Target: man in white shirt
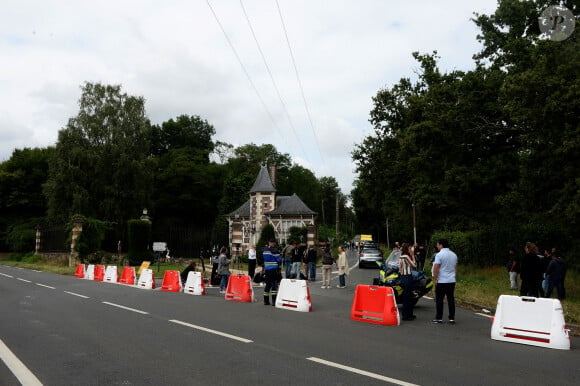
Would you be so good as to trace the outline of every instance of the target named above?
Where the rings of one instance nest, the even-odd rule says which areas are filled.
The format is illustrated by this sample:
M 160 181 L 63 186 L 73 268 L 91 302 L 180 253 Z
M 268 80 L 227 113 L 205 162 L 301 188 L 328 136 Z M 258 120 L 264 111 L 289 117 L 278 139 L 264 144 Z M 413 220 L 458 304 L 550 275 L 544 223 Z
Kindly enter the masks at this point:
M 449 310 L 449 323 L 455 323 L 455 305 L 454 292 L 456 280 L 457 266 L 458 259 L 456 254 L 449 249 L 449 244 L 447 239 L 440 239 L 437 244 L 439 251 L 436 256 L 433 267 L 433 280 L 435 284 L 436 310 L 436 315 L 431 323 L 437 324 L 442 323 L 443 309 L 443 301 L 446 296 Z

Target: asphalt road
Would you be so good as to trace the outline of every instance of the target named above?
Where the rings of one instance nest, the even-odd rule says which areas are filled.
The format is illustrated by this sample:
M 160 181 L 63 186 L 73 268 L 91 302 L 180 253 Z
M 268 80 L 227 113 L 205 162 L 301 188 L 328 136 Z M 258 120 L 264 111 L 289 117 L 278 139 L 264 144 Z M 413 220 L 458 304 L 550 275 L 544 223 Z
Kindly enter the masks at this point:
M 378 270 L 353 268 L 347 279 L 347 289 L 320 289 L 320 281 L 310 284 L 313 311 L 308 313 L 290 311 L 260 304 L 264 287 L 255 287 L 256 303 L 227 302 L 217 288 L 208 288 L 205 296 L 140 289 L 130 286 L 89 281 L 66 276 L 0 266 L 0 340 L 18 360 L 27 374 L 45 385 L 265 385 L 280 384 L 340 385 L 409 384 L 432 385 L 517 385 L 580 385 L 580 340 L 572 338 L 572 350 L 564 351 L 495 341 L 490 338 L 491 320 L 468 310 L 458 309 L 455 324 L 431 325 L 435 305 L 432 300 L 422 299 L 415 309 L 417 320 L 395 327 L 352 321 L 349 316 L 356 284 L 370 284 Z M 0 350 L 0 385 L 19 385 L 13 364 L 4 350 Z M 351 255 L 348 260 L 354 266 L 356 256 Z M 333 273 L 333 286 L 338 283 Z

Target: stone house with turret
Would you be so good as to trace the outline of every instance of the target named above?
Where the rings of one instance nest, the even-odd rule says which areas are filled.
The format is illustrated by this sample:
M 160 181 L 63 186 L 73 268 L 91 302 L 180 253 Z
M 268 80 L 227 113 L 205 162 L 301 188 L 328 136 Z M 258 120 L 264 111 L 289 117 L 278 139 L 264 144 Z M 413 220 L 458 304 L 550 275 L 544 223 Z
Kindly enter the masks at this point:
M 269 171 L 265 166 L 261 166 L 259 173 L 249 193 L 249 199 L 240 207 L 226 215 L 229 226 L 229 237 L 232 254 L 243 254 L 251 245 L 255 245 L 259 238 L 262 228 L 267 224 L 271 224 L 274 228 L 278 243 L 287 243 L 291 227 L 307 227 L 307 240 L 299 240 L 309 245 L 314 244 L 317 237 L 316 221 L 317 213 L 312 210 L 295 194 L 288 196 L 278 196 L 275 186 L 276 180 L 276 166 L 270 166 Z

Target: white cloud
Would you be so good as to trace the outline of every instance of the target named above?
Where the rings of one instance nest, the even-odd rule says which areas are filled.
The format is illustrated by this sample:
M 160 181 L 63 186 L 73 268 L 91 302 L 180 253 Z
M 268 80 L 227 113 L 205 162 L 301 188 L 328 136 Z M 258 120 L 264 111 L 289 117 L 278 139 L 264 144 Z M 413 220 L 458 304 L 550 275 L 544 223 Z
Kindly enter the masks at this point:
M 244 0 L 243 4 L 292 122 L 292 128 L 267 73 L 238 0 L 209 1 L 268 110 L 263 107 L 205 1 L 64 1 L 8 1 L 0 15 L 0 48 L 4 56 L 0 64 L 0 102 L 4 109 L 0 117 L 0 160 L 7 159 L 15 148 L 53 145 L 60 130 L 77 111 L 81 85 L 86 81 L 123 85 L 124 93 L 144 96 L 148 115 L 154 123 L 160 123 L 181 114 L 199 115 L 216 127 L 216 139 L 236 144 L 271 143 L 284 153 L 290 153 L 296 163 L 312 169 L 317 176 L 334 175 L 345 194 L 350 191 L 353 179 L 352 146 L 370 132 L 368 120 L 372 97 L 380 88 L 393 85 L 402 77 L 411 77 L 418 66 L 410 56 L 413 51 L 439 51 L 442 70 L 473 68 L 471 56 L 479 50 L 475 37 L 477 30 L 470 20 L 473 12 L 492 13 L 496 5 L 496 0 L 468 2 L 458 0 L 397 2 L 370 0 L 356 2 L 348 0 L 278 0 L 302 84 L 310 115 L 306 111 L 275 2 Z

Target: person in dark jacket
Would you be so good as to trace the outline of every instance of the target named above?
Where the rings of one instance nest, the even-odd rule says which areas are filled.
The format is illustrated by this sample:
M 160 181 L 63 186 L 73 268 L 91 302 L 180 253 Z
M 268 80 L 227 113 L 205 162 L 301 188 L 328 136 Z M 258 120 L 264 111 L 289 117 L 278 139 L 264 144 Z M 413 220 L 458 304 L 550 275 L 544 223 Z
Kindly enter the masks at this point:
M 196 269 L 196 265 L 193 261 L 180 273 L 182 284 L 185 285 L 189 272 L 197 270 Z
M 265 280 L 266 284 L 264 290 L 264 305 L 270 305 L 275 306 L 278 286 L 278 270 L 282 262 L 280 255 L 280 253 L 276 247 L 276 240 L 272 239 L 263 250 L 263 260 L 264 264 L 263 267 L 265 274 Z
M 524 249 L 525 253 L 520 262 L 520 276 L 521 280 L 520 291 L 520 296 L 527 296 L 538 297 L 540 281 L 538 281 L 538 278 L 542 273 L 539 266 L 538 248 L 533 242 L 527 242 Z
M 330 289 L 331 272 L 331 268 L 335 261 L 332 255 L 331 249 L 327 246 L 324 250 L 322 262 L 322 272 L 323 282 L 321 288 Z
M 547 298 L 550 298 L 554 287 L 557 289 L 558 297 L 559 301 L 565 299 L 565 291 L 564 282 L 567 268 L 566 263 L 560 253 L 556 250 L 553 251 L 552 258 L 547 267 L 545 276 L 548 281 L 548 285 L 546 295 Z

